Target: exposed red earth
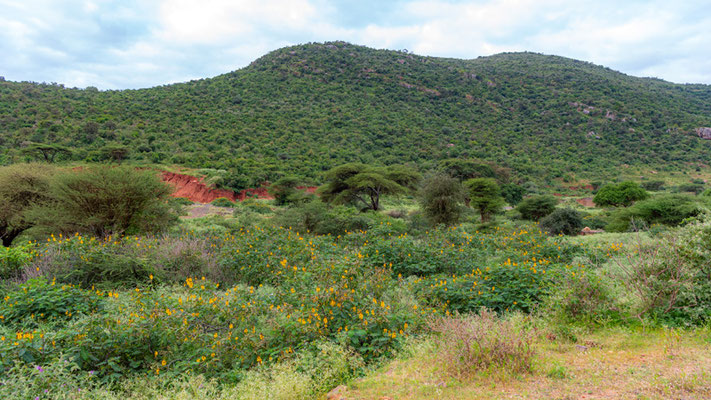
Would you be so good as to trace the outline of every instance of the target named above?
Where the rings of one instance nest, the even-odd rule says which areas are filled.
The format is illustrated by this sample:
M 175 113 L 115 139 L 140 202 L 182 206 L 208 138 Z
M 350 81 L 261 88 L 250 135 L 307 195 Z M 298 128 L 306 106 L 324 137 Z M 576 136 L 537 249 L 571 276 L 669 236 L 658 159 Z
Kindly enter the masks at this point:
M 212 187 L 204 182 L 201 178 L 188 175 L 165 171 L 161 171 L 161 179 L 173 186 L 175 190 L 172 194 L 173 197 L 187 198 L 191 201 L 201 203 L 210 203 L 219 198 L 226 198 L 232 201 L 240 201 L 244 200 L 248 197 L 252 197 L 262 199 L 272 199 L 268 192 L 266 186 L 255 188 L 246 189 L 240 192 L 236 192 L 225 189 L 219 189 Z M 297 188 L 303 190 L 309 193 L 314 193 L 317 187 L 302 187 Z

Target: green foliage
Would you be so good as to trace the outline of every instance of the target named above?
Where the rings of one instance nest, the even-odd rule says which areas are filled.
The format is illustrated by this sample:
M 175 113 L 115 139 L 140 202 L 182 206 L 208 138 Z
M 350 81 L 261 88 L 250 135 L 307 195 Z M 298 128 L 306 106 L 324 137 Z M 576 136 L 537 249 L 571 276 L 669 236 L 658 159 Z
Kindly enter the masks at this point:
M 698 126 L 711 126 L 708 104 L 710 88 L 703 85 L 678 85 L 654 79 L 634 78 L 591 63 L 532 53 L 509 53 L 467 60 L 419 56 L 396 51 L 376 50 L 339 41 L 293 46 L 273 51 L 242 69 L 212 78 L 140 90 L 101 91 L 66 88 L 61 85 L 0 81 L 0 136 L 9 161 L 23 160 L 23 142 L 50 143 L 76 150 L 63 159 L 90 160 L 99 149 L 111 144 L 128 146 L 130 160 L 181 164 L 197 168 L 212 168 L 230 171 L 222 184 L 237 191 L 295 173 L 314 180 L 333 165 L 350 162 L 373 164 L 413 163 L 430 170 L 443 160 L 455 158 L 493 162 L 542 184 L 546 177 L 568 173 L 595 180 L 617 175 L 621 164 L 667 171 L 692 168 L 688 164 L 711 159 L 711 151 L 693 131 Z M 545 148 L 547 157 L 530 157 Z M 639 140 L 639 135 L 655 140 Z
M 308 203 L 287 209 L 277 216 L 276 221 L 278 225 L 291 228 L 299 232 L 304 233 L 312 232 L 318 234 L 323 234 L 342 235 L 346 233 L 361 230 L 365 230 L 373 225 L 373 220 L 367 216 L 350 207 L 338 206 L 330 207 L 317 199 Z
M 446 159 L 439 162 L 439 168 L 445 173 L 461 182 L 475 178 L 499 178 L 493 166 L 481 161 L 470 159 Z
M 561 234 L 566 235 L 578 235 L 584 226 L 584 223 L 581 214 L 576 210 L 569 208 L 561 208 L 555 210 L 547 216 L 541 219 L 539 223 L 542 229 L 553 235 L 557 235 Z
M 16 278 L 22 270 L 22 268 L 30 262 L 36 254 L 34 247 L 30 244 L 26 244 L 21 246 L 7 247 L 0 247 L 0 279 L 7 279 Z
M 221 207 L 234 208 L 235 206 L 235 202 L 229 199 L 222 197 L 220 197 L 211 202 L 212 205 L 217 207 Z
M 57 284 L 53 281 L 49 283 L 44 277 L 30 280 L 16 288 L 5 293 L 4 299 L 0 300 L 0 314 L 4 318 L 0 321 L 0 325 L 5 325 L 16 329 L 27 328 L 31 329 L 44 322 L 63 324 L 82 315 L 87 315 L 98 311 L 102 305 L 100 297 L 93 293 L 85 291 L 73 286 Z
M 703 192 L 706 188 L 704 183 L 685 183 L 687 184 L 682 184 L 677 187 L 675 191 L 682 192 L 692 193 L 696 195 L 697 195 Z
M 535 195 L 525 199 L 515 208 L 520 212 L 523 219 L 537 221 L 545 217 L 554 211 L 558 201 L 554 196 L 546 195 Z
M 624 232 L 633 229 L 643 229 L 651 226 L 655 224 L 661 224 L 669 226 L 676 226 L 688 219 L 696 217 L 702 213 L 702 208 L 693 196 L 680 194 L 669 194 L 654 197 L 650 199 L 638 202 L 631 207 L 624 209 L 617 210 L 612 216 L 612 220 L 605 229 L 614 232 Z
M 53 233 L 61 232 L 68 234 L 79 232 L 102 237 L 131 233 L 159 231 L 178 220 L 168 201 L 168 195 L 172 192 L 170 186 L 162 182 L 153 171 L 138 170 L 130 167 L 96 167 L 67 172 L 56 176 L 49 185 L 48 196 L 52 199 L 51 203 L 45 205 L 39 204 L 31 210 L 31 217 L 38 229 Z
M 602 187 L 597 193 L 593 199 L 593 201 L 598 207 L 613 206 L 629 206 L 636 201 L 647 199 L 649 196 L 647 192 L 635 182 L 628 181 L 617 184 L 608 184 Z
M 70 156 L 73 152 L 67 147 L 55 144 L 33 143 L 21 150 L 22 154 L 28 155 L 39 161 L 53 162 L 58 155 L 66 157 Z
M 268 190 L 270 195 L 274 197 L 275 203 L 277 205 L 284 205 L 301 201 L 305 197 L 302 192 L 297 189 L 297 187 L 301 182 L 299 178 L 292 176 L 282 177 L 271 185 Z
M 380 210 L 380 196 L 388 194 L 401 194 L 412 190 L 415 186 L 420 177 L 419 173 L 407 167 L 395 165 L 387 167 L 375 167 L 357 163 L 352 163 L 334 167 L 325 174 L 326 184 L 319 188 L 319 193 L 324 202 L 339 204 L 353 204 L 365 209 L 376 211 Z
M 664 189 L 665 182 L 661 180 L 654 180 L 652 181 L 645 181 L 641 183 L 642 188 L 648 191 L 660 191 Z
M 506 183 L 501 186 L 502 195 L 506 202 L 512 206 L 518 205 L 523 199 L 524 194 L 526 193 L 526 189 L 518 184 L 512 183 Z
M 31 207 L 49 202 L 51 196 L 48 194 L 50 178 L 54 172 L 52 168 L 36 164 L 18 164 L 10 166 L 0 167 L 0 237 L 4 246 L 9 246 L 16 237 L 33 225 L 28 213 Z
M 441 174 L 434 174 L 425 178 L 418 193 L 418 197 L 421 209 L 432 225 L 435 226 L 442 224 L 448 226 L 454 225 L 459 222 L 460 216 L 462 212 L 462 204 L 465 198 L 464 189 L 458 180 L 447 175 Z
M 469 206 L 477 210 L 480 214 L 482 223 L 488 221 L 491 215 L 499 211 L 502 207 L 504 202 L 501 196 L 501 189 L 493 178 L 476 178 L 468 180 L 464 183 L 469 195 Z

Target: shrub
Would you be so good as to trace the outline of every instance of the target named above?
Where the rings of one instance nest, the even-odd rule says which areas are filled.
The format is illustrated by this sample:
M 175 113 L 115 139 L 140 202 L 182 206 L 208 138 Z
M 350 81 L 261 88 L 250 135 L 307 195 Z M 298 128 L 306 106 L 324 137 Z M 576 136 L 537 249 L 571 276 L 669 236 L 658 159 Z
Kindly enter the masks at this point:
M 462 210 L 462 204 L 465 197 L 463 188 L 459 181 L 445 174 L 437 174 L 426 177 L 424 180 L 418 194 L 418 199 L 423 212 L 433 226 L 441 224 L 448 226 L 454 225 L 458 223 Z
M 648 227 L 654 224 L 661 224 L 669 226 L 677 226 L 687 219 L 696 217 L 702 213 L 702 210 L 694 197 L 688 195 L 676 194 L 663 195 L 639 202 L 627 209 L 619 210 L 612 215 L 612 220 L 606 228 L 609 231 L 621 232 L 628 231 L 633 228 L 636 229 Z
M 177 221 L 177 217 L 168 200 L 172 189 L 152 171 L 135 169 L 130 167 L 110 167 L 102 166 L 64 173 L 55 177 L 49 187 L 49 195 L 52 201 L 50 205 L 34 207 L 31 211 L 32 218 L 41 230 L 50 233 L 62 232 L 66 234 L 80 232 L 102 237 L 143 232 L 161 231 Z
M 579 212 L 570 208 L 563 208 L 554 210 L 551 214 L 540 220 L 540 225 L 542 229 L 553 235 L 563 234 L 566 235 L 575 235 L 579 234 L 584 225 L 583 220 Z
M 627 207 L 636 201 L 647 199 L 649 196 L 647 192 L 635 182 L 628 181 L 617 184 L 609 184 L 602 187 L 597 193 L 593 199 L 593 201 L 598 207 L 611 206 L 623 206 Z
M 702 183 L 694 183 L 682 184 L 680 185 L 676 188 L 678 192 L 683 192 L 692 193 L 696 195 L 700 194 L 701 193 L 705 190 L 705 186 L 702 181 Z
M 0 247 L 0 279 L 9 279 L 18 277 L 23 267 L 31 261 L 35 255 L 34 247 L 28 244 L 27 244 L 22 246 L 8 247 Z
M 588 270 L 584 267 L 580 267 L 574 274 L 564 274 L 556 284 L 557 290 L 553 291 L 546 301 L 545 309 L 553 315 L 557 322 L 564 323 L 604 324 L 614 321 L 618 321 L 623 317 L 622 308 L 618 303 L 617 298 L 608 285 L 608 281 L 602 279 L 593 271 Z
M 431 323 L 430 327 L 437 335 L 436 341 L 439 347 L 439 358 L 448 374 L 459 379 L 467 378 L 479 371 L 496 368 L 516 373 L 532 372 L 535 353 L 533 332 L 525 327 L 516 326 L 512 321 L 497 318 L 495 313 L 482 308 L 480 313 L 467 316 L 449 317 L 440 318 Z
M 0 236 L 3 246 L 9 246 L 16 237 L 33 225 L 28 213 L 31 208 L 49 202 L 50 198 L 48 194 L 50 180 L 54 172 L 53 168 L 45 165 L 33 164 L 17 164 L 0 168 Z
M 211 202 L 211 205 L 218 207 L 222 207 L 233 208 L 235 207 L 235 202 L 223 197 L 220 197 Z
M 84 291 L 76 287 L 49 282 L 45 279 L 39 278 L 30 280 L 5 294 L 5 298 L 0 301 L 0 314 L 4 317 L 1 324 L 11 326 L 15 328 L 21 327 L 32 328 L 41 322 L 63 323 L 80 315 L 94 313 L 100 308 L 102 303 L 99 297 L 91 292 Z
M 553 212 L 558 202 L 558 201 L 554 196 L 546 195 L 536 195 L 523 200 L 518 206 L 517 209 L 521 214 L 523 219 L 537 221 Z
M 371 226 L 373 221 L 365 215 L 351 207 L 337 206 L 332 208 L 320 201 L 316 200 L 314 201 L 285 210 L 275 218 L 275 223 L 281 226 L 290 227 L 297 231 L 304 233 L 310 232 L 318 234 L 324 234 L 341 235 L 346 232 L 350 232 L 358 230 L 366 230 Z
M 652 181 L 647 181 L 643 182 L 641 186 L 646 190 L 649 191 L 660 191 L 664 189 L 665 182 L 660 180 L 656 180 Z

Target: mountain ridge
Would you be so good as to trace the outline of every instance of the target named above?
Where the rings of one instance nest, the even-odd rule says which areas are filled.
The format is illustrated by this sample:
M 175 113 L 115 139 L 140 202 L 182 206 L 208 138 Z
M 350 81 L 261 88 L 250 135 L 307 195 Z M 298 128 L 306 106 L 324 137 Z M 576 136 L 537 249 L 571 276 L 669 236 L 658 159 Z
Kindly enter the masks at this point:
M 544 181 L 571 174 L 583 177 L 612 176 L 622 164 L 659 169 L 704 167 L 711 154 L 711 144 L 694 133 L 700 128 L 711 126 L 711 85 L 677 84 L 653 78 L 638 78 L 584 61 L 529 52 L 505 53 L 468 60 L 420 56 L 400 51 L 376 50 L 341 41 L 292 46 L 272 51 L 243 68 L 210 78 L 150 88 L 115 91 L 69 89 L 56 85 L 0 81 L 0 144 L 5 162 L 19 162 L 28 143 L 54 143 L 73 148 L 72 160 L 102 161 L 101 149 L 107 146 L 126 146 L 134 160 L 161 163 L 169 162 L 199 168 L 221 168 L 257 183 L 289 173 L 317 180 L 321 172 L 340 163 L 354 161 L 380 164 L 411 163 L 423 170 L 434 168 L 439 160 L 454 157 L 483 159 L 511 169 L 518 175 Z M 545 148 L 543 160 L 534 156 Z

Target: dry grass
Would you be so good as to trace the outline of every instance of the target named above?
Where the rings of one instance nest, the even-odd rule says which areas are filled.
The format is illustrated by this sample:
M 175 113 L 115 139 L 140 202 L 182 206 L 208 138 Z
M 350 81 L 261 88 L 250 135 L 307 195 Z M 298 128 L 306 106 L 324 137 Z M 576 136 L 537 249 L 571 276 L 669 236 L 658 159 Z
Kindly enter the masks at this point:
M 523 373 L 532 371 L 534 353 L 533 342 L 534 336 L 531 330 L 515 324 L 510 320 L 500 320 L 494 312 L 483 309 L 479 314 L 457 317 L 443 317 L 432 322 L 429 327 L 436 333 L 435 340 L 438 350 L 438 360 L 449 376 L 459 379 L 463 379 L 473 376 L 476 372 L 494 369 L 500 369 L 515 373 Z
M 607 331 L 583 337 L 578 344 L 551 341 L 543 335 L 537 339 L 538 354 L 532 374 L 509 375 L 496 373 L 478 373 L 466 380 L 442 379 L 435 345 L 430 341 L 413 344 L 411 354 L 397 359 L 377 372 L 353 383 L 344 399 L 462 399 L 696 399 L 711 399 L 711 337 L 708 331 L 680 331 L 672 333 L 661 330 L 652 332 Z

